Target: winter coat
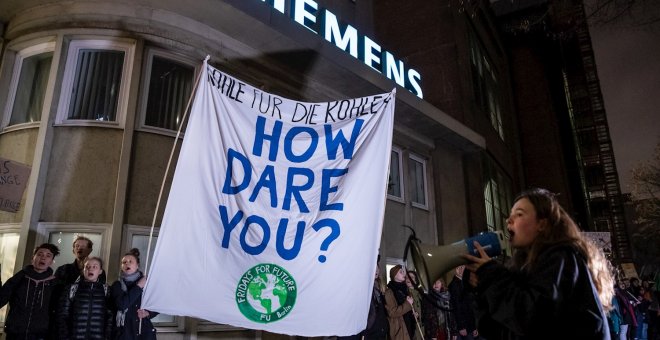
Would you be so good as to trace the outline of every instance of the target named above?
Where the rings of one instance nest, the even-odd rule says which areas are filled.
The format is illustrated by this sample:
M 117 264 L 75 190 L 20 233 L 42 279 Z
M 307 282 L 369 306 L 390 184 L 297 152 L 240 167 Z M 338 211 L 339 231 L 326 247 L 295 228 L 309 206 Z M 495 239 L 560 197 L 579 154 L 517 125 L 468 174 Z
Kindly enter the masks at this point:
M 112 327 L 113 315 L 109 308 L 107 294 L 108 288 L 104 283 L 86 281 L 81 277 L 73 284 L 66 286 L 61 296 L 58 311 L 58 323 L 59 339 L 63 340 L 74 339 L 88 340 L 97 339 L 109 339 L 111 334 Z
M 424 326 L 425 338 L 426 339 L 438 338 L 439 333 L 445 333 L 445 329 L 447 325 L 447 312 L 449 311 L 450 299 L 450 295 L 448 291 L 439 292 L 432 289 L 424 297 L 422 301 L 422 318 Z
M 629 325 L 632 327 L 637 327 L 638 324 L 635 313 L 635 301 L 632 299 L 634 298 L 630 293 L 623 289 L 617 287 L 615 290 L 615 296 L 619 304 L 622 318 L 621 325 Z
M 35 272 L 32 265 L 28 265 L 9 279 L 0 289 L 0 307 L 9 304 L 9 310 L 5 324 L 5 332 L 13 336 L 24 338 L 45 337 L 48 333 L 50 314 L 52 290 L 56 283 L 56 279 L 51 268 L 41 273 Z
M 410 338 L 404 318 L 405 314 L 412 311 L 412 305 L 405 301 L 399 305 L 395 296 L 395 292 L 388 286 L 385 292 L 385 305 L 387 310 L 390 332 L 390 340 L 410 340 Z
M 457 335 L 460 330 L 465 329 L 469 335 L 476 329 L 476 324 L 474 312 L 474 300 L 473 293 L 467 290 L 466 283 L 468 273 L 466 270 L 464 274 L 464 279 L 459 279 L 458 277 L 454 277 L 448 287 L 450 298 L 450 304 L 452 308 L 452 313 L 454 320 L 452 333 Z
M 615 295 L 612 299 L 612 303 L 613 309 L 609 312 L 608 317 L 610 329 L 613 334 L 619 334 L 620 330 L 620 327 L 622 319 L 620 307 Z
M 156 331 L 152 324 L 151 319 L 159 314 L 151 311 L 148 318 L 138 319 L 137 311 L 140 307 L 142 294 L 143 290 L 136 284 L 143 275 L 140 272 L 140 276 L 134 282 L 128 282 L 121 278 L 113 283 L 110 289 L 110 292 L 113 308 L 116 312 L 112 338 L 117 340 L 150 339 L 156 339 Z M 126 290 L 121 286 L 124 281 Z M 139 334 L 140 326 L 141 322 L 141 334 Z
M 385 303 L 385 298 L 383 294 L 376 284 L 374 284 L 367 322 L 367 327 L 361 334 L 363 335 L 365 340 L 377 339 L 379 340 L 386 339 L 389 329 L 389 323 Z
M 608 323 L 584 258 L 571 245 L 555 245 L 538 254 L 537 263 L 528 270 L 510 270 L 493 260 L 483 265 L 477 270 L 479 281 L 477 288 L 477 315 L 480 335 L 490 340 L 510 340 L 527 339 L 542 340 L 549 339 L 610 340 Z

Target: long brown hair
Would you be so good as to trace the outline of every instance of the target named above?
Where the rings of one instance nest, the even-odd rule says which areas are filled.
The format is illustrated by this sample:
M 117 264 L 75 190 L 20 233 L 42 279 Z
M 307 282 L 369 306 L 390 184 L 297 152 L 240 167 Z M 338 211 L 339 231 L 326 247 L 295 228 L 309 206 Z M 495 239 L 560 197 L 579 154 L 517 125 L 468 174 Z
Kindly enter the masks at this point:
M 535 266 L 539 254 L 550 247 L 559 244 L 566 244 L 571 246 L 579 252 L 586 260 L 594 285 L 599 295 L 600 301 L 606 312 L 612 308 L 611 301 L 614 293 L 613 286 L 613 278 L 611 266 L 605 257 L 604 253 L 582 234 L 578 226 L 558 202 L 554 194 L 545 189 L 535 188 L 523 192 L 515 199 L 515 203 L 525 197 L 534 207 L 538 221 L 545 219 L 548 227 L 542 228 L 529 249 L 523 250 L 521 254 L 526 254 L 523 262 L 525 267 L 531 268 Z

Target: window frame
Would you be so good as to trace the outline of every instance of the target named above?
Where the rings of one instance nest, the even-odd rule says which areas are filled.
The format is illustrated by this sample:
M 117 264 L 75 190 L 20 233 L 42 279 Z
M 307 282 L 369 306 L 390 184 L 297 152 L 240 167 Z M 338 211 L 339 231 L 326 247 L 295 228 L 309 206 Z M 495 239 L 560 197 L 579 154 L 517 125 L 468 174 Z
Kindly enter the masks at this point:
M 501 140 L 506 140 L 501 111 L 502 111 L 503 100 L 502 95 L 499 89 L 498 71 L 483 43 L 477 36 L 476 33 L 470 33 L 468 46 L 469 50 L 469 60 L 473 92 L 474 99 L 480 109 L 485 112 L 492 128 L 496 131 Z
M 12 223 L 10 224 L 6 224 L 0 225 L 0 234 L 17 234 L 19 238 L 19 244 L 20 240 L 21 223 Z M 8 305 L 4 305 L 4 313 L 3 318 L 0 322 L 0 329 L 4 329 L 5 322 L 7 317 Z M 12 275 L 17 272 L 15 267 L 16 263 L 15 262 L 19 255 L 15 254 L 14 264 L 14 268 L 12 268 Z M 1 282 L 6 282 L 6 281 L 10 276 Z M 1 273 L 0 274 L 0 279 L 3 279 Z
M 149 91 L 152 68 L 154 58 L 158 57 L 184 64 L 193 68 L 193 86 L 191 96 L 195 95 L 194 94 L 196 75 L 200 74 L 201 64 L 196 63 L 194 59 L 158 48 L 152 47 L 148 47 L 145 56 L 141 79 L 140 90 L 139 118 L 136 130 L 141 131 L 155 133 L 175 137 L 178 131 L 147 125 L 146 124 L 147 107 L 149 96 Z M 180 138 L 183 138 L 185 131 L 181 130 Z M 186 117 L 185 112 L 182 117 Z
M 124 128 L 128 106 L 130 85 L 132 81 L 131 77 L 135 56 L 136 44 L 135 40 L 123 38 L 77 38 L 73 37 L 68 43 L 66 50 L 66 62 L 64 68 L 64 74 L 61 86 L 60 96 L 55 126 L 93 126 Z M 116 121 L 102 121 L 79 119 L 68 119 L 68 112 L 71 104 L 73 84 L 76 74 L 76 69 L 79 53 L 82 49 L 92 49 L 118 51 L 124 53 L 123 67 L 122 68 L 119 93 L 117 101 Z
M 425 210 L 429 210 L 429 196 L 428 192 L 429 188 L 428 176 L 427 171 L 428 171 L 427 160 L 421 156 L 411 152 L 408 156 L 409 160 L 413 160 L 422 164 L 422 168 L 424 189 L 424 205 L 414 201 L 413 200 L 416 195 L 411 194 L 410 200 L 413 207 Z M 408 176 L 411 182 L 415 179 L 414 174 L 411 173 L 410 165 L 408 168 L 409 175 Z M 411 183 L 411 190 L 415 190 L 415 183 Z
M 398 160 L 397 164 L 399 173 L 400 196 L 391 195 L 389 192 L 389 188 L 387 188 L 387 197 L 388 199 L 396 201 L 400 203 L 405 203 L 405 196 L 406 198 L 405 191 L 406 186 L 405 183 L 405 177 L 403 171 L 403 154 L 402 149 L 398 147 L 393 145 L 390 151 L 398 154 Z M 389 175 L 391 172 L 391 167 L 388 172 L 388 186 L 390 178 Z M 391 160 L 390 163 L 391 166 Z
M 121 256 L 129 251 L 132 247 L 132 241 L 134 236 L 143 236 L 150 237 L 151 231 L 151 227 L 145 226 L 127 224 L 123 226 L 122 237 L 121 250 L 120 252 Z M 154 327 L 161 333 L 168 333 L 181 332 L 185 331 L 185 317 L 173 315 L 175 321 L 169 322 L 153 322 Z M 157 238 L 159 234 L 159 227 L 154 227 L 153 235 L 151 235 L 153 238 Z M 141 254 L 141 257 L 145 255 L 148 259 L 149 254 Z M 147 268 L 143 268 L 143 272 L 146 274 Z M 153 252 L 155 247 L 150 250 Z M 153 265 L 150 261 L 149 266 Z
M 164 333 L 183 332 L 185 329 L 186 318 L 190 318 L 194 319 L 196 324 L 195 328 L 197 332 L 232 331 L 240 329 L 229 325 L 219 324 L 196 318 L 188 317 L 184 317 L 173 315 L 175 321 L 171 322 L 163 322 L 153 323 L 159 333 Z M 151 227 L 147 226 L 125 224 L 123 230 L 122 237 L 121 254 L 124 254 L 129 251 L 132 247 L 131 243 L 134 235 L 150 237 Z M 154 227 L 153 237 L 158 238 L 160 227 Z M 155 247 L 150 250 L 155 251 Z M 152 265 L 150 261 L 149 265 Z
M 46 41 L 44 42 L 39 42 L 16 51 L 12 70 L 7 99 L 0 127 L 2 132 L 39 126 L 41 120 L 33 122 L 15 124 L 10 126 L 11 117 L 19 83 L 24 60 L 30 57 L 44 53 L 53 53 L 53 60 L 51 61 L 51 74 L 54 66 L 52 63 L 55 59 L 55 53 L 56 41 Z M 42 118 L 43 116 L 43 108 L 42 109 Z M 48 83 L 52 80 L 48 79 Z
M 483 193 L 484 195 L 484 207 L 486 215 L 486 226 L 489 231 L 506 231 L 507 225 L 506 220 L 509 216 L 509 210 L 513 203 L 512 186 L 511 181 L 494 163 L 490 158 L 485 157 Z
M 98 246 L 99 253 L 104 262 L 109 265 L 110 245 L 110 231 L 112 227 L 112 224 L 98 223 L 77 223 L 55 222 L 39 222 L 37 226 L 37 235 L 35 241 L 35 246 L 49 241 L 49 237 L 52 232 L 90 233 L 101 234 L 102 243 L 95 245 L 95 249 Z M 73 245 L 57 245 L 61 253 L 70 250 Z M 56 262 L 53 270 L 66 263 L 60 263 Z

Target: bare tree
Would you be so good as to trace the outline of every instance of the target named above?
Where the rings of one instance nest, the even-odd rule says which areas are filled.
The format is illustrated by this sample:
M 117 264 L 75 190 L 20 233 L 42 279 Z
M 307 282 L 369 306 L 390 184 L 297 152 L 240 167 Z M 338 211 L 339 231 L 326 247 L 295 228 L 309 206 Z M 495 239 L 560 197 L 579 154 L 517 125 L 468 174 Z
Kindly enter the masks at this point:
M 656 31 L 660 31 L 660 0 L 585 0 L 585 12 L 591 24 L 597 26 L 605 26 L 615 28 L 632 28 Z
M 654 156 L 649 160 L 640 164 L 632 170 L 632 182 L 633 186 L 632 195 L 634 205 L 637 217 L 635 223 L 640 227 L 632 234 L 632 240 L 636 253 L 638 262 L 644 265 L 648 265 L 656 268 L 660 267 L 660 229 L 660 142 L 655 147 Z

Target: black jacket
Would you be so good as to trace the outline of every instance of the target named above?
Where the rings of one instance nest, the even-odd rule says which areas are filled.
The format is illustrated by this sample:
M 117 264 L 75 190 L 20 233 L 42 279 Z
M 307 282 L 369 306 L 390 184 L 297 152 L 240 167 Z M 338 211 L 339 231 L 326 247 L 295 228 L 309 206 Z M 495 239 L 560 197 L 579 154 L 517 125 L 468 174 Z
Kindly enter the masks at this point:
M 48 331 L 51 294 L 56 281 L 53 271 L 49 268 L 45 271 L 41 273 L 35 272 L 32 265 L 28 265 L 22 270 L 17 273 L 4 284 L 0 290 L 0 308 L 9 302 L 9 312 L 5 324 L 5 332 L 9 334 L 20 336 L 22 338 L 28 338 L 34 336 L 46 336 Z
M 473 293 L 464 285 L 467 285 L 468 272 L 466 269 L 463 279 L 459 279 L 458 277 L 454 277 L 448 287 L 450 298 L 450 303 L 452 310 L 453 324 L 452 333 L 457 334 L 460 330 L 465 329 L 470 334 L 476 329 L 476 325 L 474 311 L 474 300 Z
M 119 280 L 114 282 L 110 288 L 110 293 L 113 305 L 113 309 L 116 311 L 112 337 L 115 339 L 123 339 L 127 340 L 140 339 L 156 339 L 156 331 L 151 322 L 150 319 L 158 315 L 158 313 L 150 312 L 149 317 L 145 318 L 140 321 L 137 316 L 137 311 L 140 307 L 141 303 L 142 289 L 136 283 L 142 275 L 142 272 L 140 276 L 137 280 L 131 282 L 127 282 L 120 278 Z M 140 323 L 142 323 L 141 328 L 141 333 L 139 336 Z M 122 281 L 126 284 L 122 288 Z
M 558 245 L 545 250 L 538 257 L 537 263 L 528 271 L 512 271 L 493 261 L 483 264 L 477 272 L 479 280 L 476 297 L 478 326 L 481 335 L 490 340 L 511 340 L 526 339 L 543 340 L 558 339 L 601 340 L 610 339 L 608 324 L 584 258 L 570 245 Z
M 65 340 L 72 339 L 109 339 L 111 334 L 113 315 L 109 308 L 107 301 L 107 293 L 108 289 L 105 284 L 97 282 L 89 282 L 80 278 L 73 284 L 67 285 L 62 294 L 60 300 L 58 312 L 58 323 L 59 339 Z

